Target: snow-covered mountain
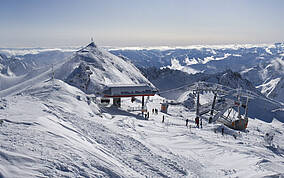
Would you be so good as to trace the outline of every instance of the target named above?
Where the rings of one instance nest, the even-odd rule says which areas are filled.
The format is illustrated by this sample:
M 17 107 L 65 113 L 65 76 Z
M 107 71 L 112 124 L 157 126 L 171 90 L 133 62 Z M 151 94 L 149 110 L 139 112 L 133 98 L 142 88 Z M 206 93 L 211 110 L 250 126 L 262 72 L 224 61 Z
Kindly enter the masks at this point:
M 71 55 L 72 53 L 68 51 L 68 52 L 57 50 L 52 50 L 48 51 L 45 51 L 33 54 L 15 55 L 10 55 L 8 58 L 5 54 L 1 54 L 0 61 L 0 65 L 2 66 L 0 70 L 3 75 L 10 76 L 20 76 L 28 73 L 35 69 L 41 68 L 45 66 L 50 66 L 59 62 L 63 60 L 67 57 Z
M 127 84 L 150 83 L 133 64 L 111 54 L 105 50 L 98 47 L 93 42 L 77 51 L 73 55 L 59 60 L 53 59 L 49 61 L 57 61 L 54 64 L 52 70 L 52 65 L 42 65 L 38 68 L 34 68 L 33 63 L 26 63 L 26 60 L 23 61 L 18 59 L 21 63 L 28 66 L 31 70 L 18 70 L 25 74 L 13 76 L 1 75 L 0 80 L 1 87 L 3 96 L 15 92 L 20 88 L 24 88 L 34 83 L 51 78 L 53 71 L 55 77 L 81 89 L 83 91 L 87 93 L 96 93 L 101 91 L 106 85 L 113 84 Z M 4 62 L 3 66 L 9 69 L 9 65 Z M 42 63 L 41 61 L 44 57 L 40 57 L 39 62 L 35 63 Z M 29 61 L 34 61 L 29 58 Z
M 62 66 L 55 71 L 55 77 L 60 79 L 65 80 L 70 84 L 79 88 L 83 91 L 87 93 L 92 93 L 101 91 L 106 85 L 113 84 L 127 84 L 150 83 L 140 72 L 132 63 L 125 61 L 121 58 L 117 57 L 102 49 L 97 47 L 94 42 L 93 42 L 88 45 L 75 53 L 73 57 L 69 60 L 65 62 Z
M 270 45 L 235 45 L 213 46 L 195 46 L 171 48 L 167 47 L 159 48 L 135 48 L 109 49 L 114 54 L 122 56 L 141 68 L 149 68 L 153 67 L 160 68 L 168 68 L 182 71 L 190 74 L 201 73 L 213 74 L 230 69 L 234 72 L 239 72 L 243 77 L 252 82 L 253 85 L 258 88 L 258 90 L 268 97 L 283 102 L 284 100 L 281 90 L 282 88 L 281 82 L 283 78 L 284 43 L 277 43 Z
M 116 55 L 120 55 L 125 57 L 132 61 L 136 66 L 143 67 L 156 67 L 158 68 L 166 66 L 171 66 L 173 60 L 178 61 L 181 66 L 189 66 L 196 70 L 203 71 L 207 73 L 213 73 L 218 72 L 222 70 L 230 69 L 237 72 L 241 69 L 256 65 L 261 61 L 268 61 L 274 58 L 283 56 L 284 52 L 284 43 L 277 43 L 270 45 L 241 45 L 197 46 L 166 48 L 152 47 L 154 48 L 124 48 L 110 49 L 110 52 Z
M 71 55 L 70 51 L 52 50 L 47 50 L 36 52 L 32 50 L 28 50 L 30 53 L 25 52 L 24 54 L 17 52 L 10 52 L 15 55 L 12 55 L 8 52 L 0 50 L 0 52 L 5 52 L 5 54 L 0 54 L 0 91 L 8 88 L 13 87 L 28 80 L 30 80 L 34 78 L 44 74 L 46 72 L 51 69 L 51 66 L 61 62 Z M 9 56 L 4 55 L 6 54 L 9 55 Z
M 8 58 L 7 56 L 3 55 L 1 55 L 0 66 L 1 64 L 1 74 L 7 76 L 16 76 L 23 75 L 32 70 L 32 64 L 30 64 L 30 65 L 20 59 L 16 57 L 12 57 Z
M 284 59 L 282 58 L 277 58 L 268 62 L 259 64 L 252 68 L 247 69 L 241 72 L 242 76 L 252 81 L 259 90 L 265 95 L 270 98 L 272 98 L 282 102 L 284 102 L 284 97 L 283 93 L 284 87 L 283 82 L 284 84 Z
M 228 70 L 214 74 L 199 73 L 193 74 L 189 74 L 185 72 L 183 72 L 179 70 L 174 70 L 167 68 L 162 69 L 158 69 L 153 67 L 154 68 L 140 68 L 140 69 L 145 76 L 157 87 L 162 91 L 181 87 L 186 85 L 190 85 L 196 82 L 202 81 L 214 83 L 230 87 L 231 88 L 241 88 L 252 91 L 258 93 L 260 93 L 254 86 L 251 82 L 246 79 L 242 78 L 242 77 L 239 73 Z M 170 83 L 171 85 L 168 84 Z

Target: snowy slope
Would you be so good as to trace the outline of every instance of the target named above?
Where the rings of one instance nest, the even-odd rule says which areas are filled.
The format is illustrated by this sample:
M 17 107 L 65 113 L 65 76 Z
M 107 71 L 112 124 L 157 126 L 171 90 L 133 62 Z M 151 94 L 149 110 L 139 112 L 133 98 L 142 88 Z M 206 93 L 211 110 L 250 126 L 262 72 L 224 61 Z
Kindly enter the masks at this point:
M 131 103 L 129 99 L 123 100 L 122 109 L 98 106 L 94 95 L 87 95 L 80 90 L 59 80 L 46 82 L 39 82 L 36 86 L 30 87 L 18 94 L 1 99 L 0 117 L 5 120 L 0 130 L 0 173 L 1 177 L 60 177 L 64 176 L 71 177 L 211 177 L 254 177 L 278 175 L 283 174 L 283 168 L 284 143 L 283 136 L 284 130 L 283 124 L 275 121 L 269 124 L 256 120 L 249 120 L 248 132 L 236 132 L 225 128 L 225 137 L 220 134 L 221 125 L 204 124 L 204 129 L 193 128 L 194 113 L 181 106 L 174 106 L 169 108 L 169 114 L 165 115 L 165 123 L 161 123 L 162 114 L 150 114 L 150 119 L 146 120 L 137 112 L 127 112 L 125 107 L 135 104 L 140 104 L 138 99 L 135 103 Z M 148 100 L 148 107 L 150 111 L 159 106 L 163 98 L 156 96 Z M 273 145 L 266 143 L 263 137 L 266 133 L 274 134 Z M 185 121 L 189 117 L 191 129 L 185 127 Z M 236 139 L 232 136 L 236 134 Z
M 86 101 L 86 96 L 79 90 L 73 87 L 68 86 L 61 81 L 56 81 L 53 86 L 53 82 L 41 83 L 34 87 L 27 90 L 21 95 L 14 97 L 8 98 L 9 102 L 5 112 L 1 112 L 1 118 L 5 117 L 5 123 L 1 130 L 1 158 L 1 162 L 6 164 L 1 164 L 0 171 L 3 176 L 13 177 L 18 176 L 104 176 L 108 175 L 113 176 L 123 175 L 136 176 L 136 174 L 124 168 L 109 152 L 93 139 L 84 133 L 90 130 L 80 130 L 81 125 L 87 126 L 91 119 L 102 119 L 97 115 L 99 110 L 97 106 L 93 104 L 88 105 Z M 92 129 L 105 129 L 100 124 L 96 125 L 92 124 Z M 81 101 L 77 101 L 79 97 L 82 97 Z M 11 144 L 15 146 L 10 150 Z M 6 137 L 4 133 L 9 133 Z M 77 125 L 76 128 L 73 123 Z
M 187 174 L 182 161 L 180 159 L 172 160 L 162 155 L 157 154 L 139 141 L 135 139 L 128 134 L 124 134 L 108 128 L 106 122 L 116 115 L 110 116 L 108 113 L 102 113 L 96 103 L 92 102 L 88 102 L 87 96 L 79 90 L 66 84 L 61 81 L 55 81 L 54 84 L 51 82 L 40 83 L 34 87 L 30 87 L 19 95 L 13 97 L 9 97 L 1 102 L 7 102 L 3 113 L 1 109 L 1 118 L 5 118 L 4 125 L 1 129 L 1 148 L 1 160 L 6 164 L 1 164 L 0 170 L 1 175 L 10 177 L 19 176 L 93 176 L 123 177 L 166 176 L 183 176 Z M 118 110 L 117 115 L 121 115 Z M 130 118 L 135 119 L 134 115 Z

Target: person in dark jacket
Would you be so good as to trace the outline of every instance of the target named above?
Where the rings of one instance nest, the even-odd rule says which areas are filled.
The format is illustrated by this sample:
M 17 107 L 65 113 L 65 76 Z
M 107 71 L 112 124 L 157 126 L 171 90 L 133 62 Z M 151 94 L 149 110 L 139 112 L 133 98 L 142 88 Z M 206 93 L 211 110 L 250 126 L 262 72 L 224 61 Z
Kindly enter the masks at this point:
M 162 123 L 164 123 L 164 118 L 165 120 L 164 114 L 162 118 Z
M 186 126 L 188 129 L 188 125 L 189 119 L 186 119 Z
M 197 117 L 196 116 L 195 121 L 197 128 L 199 128 L 199 117 Z

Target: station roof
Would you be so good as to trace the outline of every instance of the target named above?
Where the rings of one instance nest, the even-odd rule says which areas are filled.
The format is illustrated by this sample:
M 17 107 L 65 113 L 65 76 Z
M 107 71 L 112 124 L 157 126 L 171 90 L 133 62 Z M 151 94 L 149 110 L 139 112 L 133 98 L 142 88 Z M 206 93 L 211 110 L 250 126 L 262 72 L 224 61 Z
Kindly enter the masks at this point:
M 108 85 L 103 92 L 104 96 L 107 97 L 127 97 L 144 96 L 154 96 L 157 91 L 157 89 L 147 84 L 119 84 L 117 85 Z
M 141 86 L 145 87 L 143 86 L 150 87 L 148 84 L 111 84 L 106 86 L 109 88 L 117 88 L 132 87 L 143 87 Z

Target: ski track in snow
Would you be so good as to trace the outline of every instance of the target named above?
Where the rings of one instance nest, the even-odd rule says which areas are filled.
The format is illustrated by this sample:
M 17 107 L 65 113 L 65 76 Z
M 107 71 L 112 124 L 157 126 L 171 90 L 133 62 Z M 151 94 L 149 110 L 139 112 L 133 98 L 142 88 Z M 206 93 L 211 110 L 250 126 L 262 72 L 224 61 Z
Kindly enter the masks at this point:
M 131 137 L 122 135 L 118 133 L 112 132 L 106 128 L 102 125 L 88 120 L 81 119 L 80 117 L 65 113 L 63 117 L 67 117 L 68 119 L 77 130 L 80 130 L 80 133 L 86 137 L 92 140 L 101 145 L 108 150 L 112 151 L 111 153 L 123 163 L 142 175 L 147 176 L 147 175 L 167 177 L 185 176 L 187 173 L 180 164 L 176 162 L 166 158 L 160 156 L 151 152 L 151 150 L 146 147 L 140 142 L 136 140 Z M 59 111 L 57 115 L 63 112 Z M 50 109 L 54 110 L 54 108 L 50 108 Z
M 33 168 L 30 172 L 37 171 L 46 176 L 96 176 L 100 176 L 120 177 L 121 175 L 115 173 L 115 171 L 108 169 L 106 165 L 100 165 L 100 162 L 94 161 L 102 159 L 95 156 L 90 153 L 83 153 L 75 147 L 70 148 L 70 144 L 60 144 L 60 142 L 65 142 L 70 139 L 42 129 L 35 128 L 42 125 L 26 122 L 17 122 L 6 119 L 4 129 L 1 129 L 1 136 L 5 136 L 1 145 L 1 149 L 23 153 L 32 156 L 29 161 Z M 88 142 L 92 144 L 97 144 L 101 146 L 102 152 L 116 159 L 122 164 L 135 172 L 134 175 L 143 176 L 179 177 L 187 175 L 187 171 L 183 167 L 185 166 L 178 160 L 173 160 L 166 158 L 154 153 L 140 142 L 127 135 L 124 135 L 111 131 L 99 123 L 83 118 L 79 115 L 64 110 L 64 108 L 49 101 L 49 103 L 44 102 L 42 112 L 52 116 L 53 117 L 40 118 L 61 126 L 69 132 L 72 132 Z M 25 104 L 30 105 L 41 103 L 49 92 L 43 91 L 41 92 L 31 93 L 32 98 L 24 98 L 24 100 L 35 101 L 35 103 L 25 103 L 12 102 L 9 107 L 25 107 Z M 12 163 L 17 160 L 10 158 L 4 158 L 7 162 Z M 33 163 L 39 165 L 46 165 L 43 167 L 35 169 Z M 15 145 L 16 150 L 11 150 L 10 144 Z M 88 157 L 93 158 L 92 160 L 88 160 Z M 90 175 L 89 172 L 95 172 Z M 55 139 L 57 143 L 54 143 Z

